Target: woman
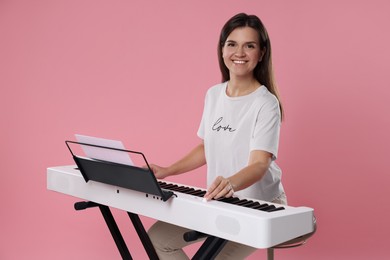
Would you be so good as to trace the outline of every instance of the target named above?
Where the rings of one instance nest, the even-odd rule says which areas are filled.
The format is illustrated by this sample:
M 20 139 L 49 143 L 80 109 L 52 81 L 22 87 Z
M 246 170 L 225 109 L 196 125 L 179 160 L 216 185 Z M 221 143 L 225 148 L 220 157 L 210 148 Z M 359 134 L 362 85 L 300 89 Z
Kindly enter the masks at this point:
M 220 36 L 218 47 L 218 55 L 220 68 L 222 75 L 222 83 L 211 87 L 206 94 L 204 109 L 198 135 L 202 140 L 189 154 L 169 167 L 150 165 L 157 178 L 162 178 L 187 172 L 207 164 L 207 179 L 208 189 L 204 199 L 208 200 L 235 195 L 283 204 L 288 204 L 281 181 L 281 172 L 275 162 L 277 157 L 282 108 L 274 81 L 272 68 L 271 47 L 266 29 L 258 17 L 242 13 L 234 16 L 223 27 Z M 188 259 L 182 248 L 190 243 L 183 241 L 183 235 L 187 229 L 158 221 L 149 229 L 149 235 L 160 259 Z M 219 259 L 243 259 L 257 249 L 233 242 L 228 242 L 218 255 Z

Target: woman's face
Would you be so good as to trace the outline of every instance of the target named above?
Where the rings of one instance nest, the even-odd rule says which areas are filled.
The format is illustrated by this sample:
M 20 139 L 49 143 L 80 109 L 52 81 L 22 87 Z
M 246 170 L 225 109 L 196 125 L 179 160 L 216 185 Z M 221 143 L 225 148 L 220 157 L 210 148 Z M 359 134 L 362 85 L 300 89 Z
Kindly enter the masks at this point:
M 230 74 L 230 78 L 235 77 L 253 77 L 253 71 L 256 66 L 261 59 L 263 54 L 261 50 L 260 44 L 258 40 L 258 35 L 257 31 L 250 27 L 240 27 L 233 30 L 228 37 L 222 49 L 222 53 L 223 59 L 225 64 L 229 70 Z

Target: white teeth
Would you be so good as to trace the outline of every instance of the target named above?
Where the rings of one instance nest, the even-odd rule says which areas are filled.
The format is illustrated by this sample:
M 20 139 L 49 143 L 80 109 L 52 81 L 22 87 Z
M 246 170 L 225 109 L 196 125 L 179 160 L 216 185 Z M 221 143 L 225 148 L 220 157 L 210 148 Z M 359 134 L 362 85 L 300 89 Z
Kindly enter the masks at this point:
M 234 61 L 233 62 L 233 63 L 240 64 L 244 64 L 245 62 L 246 61 L 236 60 Z

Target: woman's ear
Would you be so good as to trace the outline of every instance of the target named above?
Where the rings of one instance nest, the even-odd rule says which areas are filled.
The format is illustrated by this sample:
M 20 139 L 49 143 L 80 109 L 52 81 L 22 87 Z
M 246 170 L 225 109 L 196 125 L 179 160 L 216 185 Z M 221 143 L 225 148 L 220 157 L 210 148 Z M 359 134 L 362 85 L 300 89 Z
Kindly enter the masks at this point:
M 259 59 L 258 63 L 259 62 L 261 62 L 263 57 L 266 52 L 266 48 L 264 47 L 261 51 Z

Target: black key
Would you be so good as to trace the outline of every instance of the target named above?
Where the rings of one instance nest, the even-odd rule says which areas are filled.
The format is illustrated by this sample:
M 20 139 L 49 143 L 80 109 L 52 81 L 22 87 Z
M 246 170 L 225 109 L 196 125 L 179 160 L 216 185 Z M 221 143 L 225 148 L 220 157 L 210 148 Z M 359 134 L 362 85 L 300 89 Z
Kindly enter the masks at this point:
M 203 195 L 207 192 L 206 191 L 200 190 L 196 190 L 194 191 L 188 193 L 188 194 L 200 197 L 205 196 Z
M 164 182 L 159 182 L 159 184 L 161 188 L 165 188 L 169 186 L 170 185 Z
M 264 208 L 268 207 L 269 205 L 265 203 L 266 204 L 261 204 L 257 206 L 254 207 L 254 209 L 262 210 Z
M 163 188 L 167 189 L 171 189 L 175 187 L 179 187 L 176 185 L 170 184 L 166 184 L 162 186 L 164 187 Z
M 274 209 L 268 210 L 268 212 L 272 212 L 286 209 L 283 207 L 275 207 Z
M 237 205 L 247 207 L 247 205 L 253 204 L 253 201 L 249 201 L 245 199 L 246 200 L 242 200 L 238 203 L 237 204 Z
M 239 200 L 236 204 L 235 202 L 236 205 L 240 205 L 244 204 L 249 200 L 243 199 Z
M 189 188 L 189 189 L 183 192 L 183 193 L 190 194 L 195 192 L 198 191 L 192 188 Z
M 181 188 L 177 185 L 173 185 L 173 186 L 166 188 L 173 191 L 176 191 Z
M 182 186 L 178 188 L 177 191 L 180 192 L 185 193 L 190 190 L 191 190 L 191 189 L 187 187 Z
M 255 207 L 260 205 L 260 203 L 256 201 L 255 203 L 254 201 L 252 205 L 247 205 L 247 207 L 251 207 L 249 208 L 255 209 Z
M 236 197 L 231 197 L 227 198 L 220 198 L 216 200 L 224 202 L 228 203 L 233 204 L 234 204 L 238 202 L 239 200 L 240 202 L 240 199 Z
M 273 205 L 269 205 L 269 206 L 262 209 L 264 211 L 270 212 L 269 211 L 271 210 L 277 208 Z
M 250 201 L 248 201 L 248 202 L 242 205 L 242 206 L 246 207 L 251 208 L 256 205 L 257 205 L 256 202 Z

